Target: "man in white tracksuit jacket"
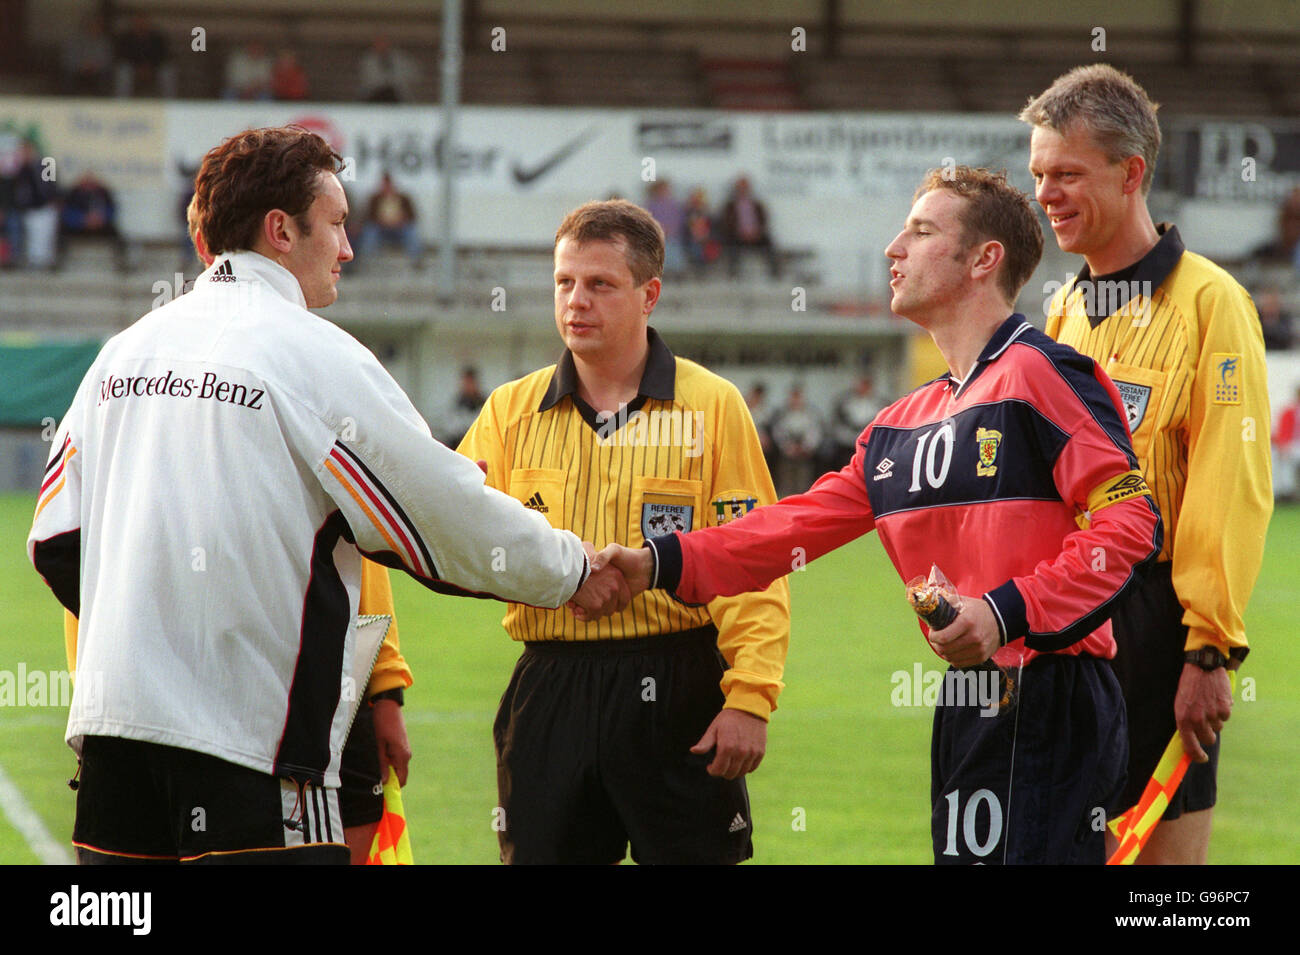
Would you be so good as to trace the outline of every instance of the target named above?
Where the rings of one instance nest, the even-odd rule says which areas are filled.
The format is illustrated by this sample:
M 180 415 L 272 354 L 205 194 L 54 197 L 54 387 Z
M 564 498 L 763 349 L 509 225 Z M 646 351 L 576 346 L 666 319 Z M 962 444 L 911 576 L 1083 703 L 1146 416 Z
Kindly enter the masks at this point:
M 370 352 L 344 331 L 306 310 L 333 302 L 341 263 L 352 257 L 342 225 L 347 204 L 334 173 L 338 159 L 319 138 L 295 129 L 244 132 L 211 152 L 197 178 L 201 231 L 217 258 L 191 292 L 148 314 L 108 342 L 89 371 L 57 433 L 28 543 L 29 555 L 61 602 L 80 617 L 77 678 L 66 737 L 82 758 L 75 841 L 81 861 L 249 861 L 250 849 L 275 862 L 348 860 L 335 801 L 340 753 L 352 714 L 361 552 L 437 588 L 556 608 L 567 601 L 619 602 L 623 583 L 612 572 L 588 578 L 588 563 L 579 539 L 488 486 L 476 465 L 438 443 L 401 389 Z M 232 206 L 252 210 L 244 248 L 221 197 Z M 280 177 L 263 175 L 268 160 L 285 169 Z

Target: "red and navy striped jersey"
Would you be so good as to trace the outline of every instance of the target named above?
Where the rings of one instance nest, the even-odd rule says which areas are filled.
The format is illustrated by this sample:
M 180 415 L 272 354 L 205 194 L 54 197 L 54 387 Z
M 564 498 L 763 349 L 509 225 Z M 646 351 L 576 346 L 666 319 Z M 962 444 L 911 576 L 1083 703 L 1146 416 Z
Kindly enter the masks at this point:
M 658 583 L 689 603 L 755 589 L 875 528 L 902 579 L 924 576 L 936 564 L 966 597 L 983 595 L 994 609 L 1006 644 L 994 658 L 1004 666 L 1042 651 L 1112 657 L 1116 650 L 1108 619 L 1117 598 L 1132 581 L 1135 567 L 1158 556 L 1162 535 L 1159 514 L 1136 466 L 1118 392 L 1093 361 L 1037 332 L 1021 315 L 1013 315 L 994 334 L 964 382 L 944 374 L 883 410 L 859 437 L 855 456 L 843 470 L 825 475 L 807 492 L 769 505 L 725 526 L 653 539 L 658 559 Z

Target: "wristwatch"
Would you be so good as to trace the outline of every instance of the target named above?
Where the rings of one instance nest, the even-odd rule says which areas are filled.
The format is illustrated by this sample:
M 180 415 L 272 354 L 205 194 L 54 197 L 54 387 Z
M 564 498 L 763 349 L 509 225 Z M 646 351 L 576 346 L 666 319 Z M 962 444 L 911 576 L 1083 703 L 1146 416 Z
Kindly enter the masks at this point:
M 1186 651 L 1184 657 L 1184 663 L 1197 665 L 1203 670 L 1209 672 L 1225 666 L 1230 670 L 1237 670 L 1249 652 L 1249 647 L 1232 647 L 1227 658 L 1215 647 L 1208 645 L 1194 651 Z
M 1184 652 L 1184 663 L 1197 665 L 1203 670 L 1209 672 L 1226 666 L 1227 658 L 1217 648 L 1207 645 L 1197 650 Z

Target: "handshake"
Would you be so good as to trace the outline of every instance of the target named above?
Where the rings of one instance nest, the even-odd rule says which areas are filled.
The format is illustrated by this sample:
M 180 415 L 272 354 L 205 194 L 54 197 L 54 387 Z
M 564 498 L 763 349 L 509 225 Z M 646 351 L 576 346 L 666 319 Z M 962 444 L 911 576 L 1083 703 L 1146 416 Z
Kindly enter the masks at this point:
M 614 543 L 597 553 L 592 544 L 583 541 L 590 565 L 590 574 L 567 605 L 578 620 L 590 622 L 623 611 L 635 596 L 649 589 L 653 567 L 653 556 L 649 548 L 630 548 Z

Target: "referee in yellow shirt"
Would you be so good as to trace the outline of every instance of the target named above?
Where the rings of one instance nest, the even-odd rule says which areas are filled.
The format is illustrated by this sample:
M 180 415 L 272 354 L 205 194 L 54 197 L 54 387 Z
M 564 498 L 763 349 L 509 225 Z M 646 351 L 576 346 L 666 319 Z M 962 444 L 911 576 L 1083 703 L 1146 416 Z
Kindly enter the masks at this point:
M 622 614 L 582 623 L 567 609 L 553 610 L 510 604 L 503 626 L 525 648 L 502 700 L 494 729 L 503 824 L 499 833 L 504 863 L 615 863 L 628 851 L 640 863 L 737 863 L 752 856 L 752 826 L 744 775 L 756 769 L 766 750 L 766 723 L 780 691 L 789 627 L 788 588 L 782 579 L 763 592 L 688 607 L 659 590 L 639 595 Z M 458 449 L 485 464 L 488 482 L 601 548 L 613 542 L 635 547 L 654 534 L 724 523 L 776 498 L 754 426 L 740 393 L 727 381 L 672 353 L 647 322 L 660 296 L 664 233 L 648 212 L 626 201 L 586 203 L 564 219 L 555 236 L 555 320 L 566 350 L 556 364 L 496 389 Z
M 1228 670 L 1238 668 L 1248 651 L 1243 613 L 1262 563 L 1265 535 L 1272 509 L 1266 374 L 1261 326 L 1250 297 L 1228 273 L 1186 248 L 1175 227 L 1155 224 L 1146 203 L 1161 140 L 1155 105 L 1133 78 L 1103 63 L 1073 68 L 1027 104 L 1019 117 L 1032 127 L 1030 170 L 1060 249 L 1083 256 L 1085 266 L 1050 301 L 1045 333 L 1096 360 L 1116 384 L 1126 408 L 1135 452 L 1163 517 L 1166 537 L 1159 561 L 1115 608 L 1116 670 L 1127 705 L 1130 758 L 1123 807 L 1136 804 L 1176 727 L 1192 764 L 1139 859 L 1139 864 L 1205 864 L 1217 795 L 1219 733 L 1233 710 Z

